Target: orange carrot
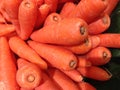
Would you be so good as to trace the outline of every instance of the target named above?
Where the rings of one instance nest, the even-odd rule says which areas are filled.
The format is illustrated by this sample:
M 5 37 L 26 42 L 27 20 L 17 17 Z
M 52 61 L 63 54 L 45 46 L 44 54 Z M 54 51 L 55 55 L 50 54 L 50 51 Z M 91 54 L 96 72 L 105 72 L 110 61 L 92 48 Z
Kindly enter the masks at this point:
M 30 37 L 32 40 L 44 43 L 58 44 L 61 45 L 74 45 L 79 44 L 85 40 L 87 38 L 88 34 L 87 29 L 87 25 L 85 21 L 79 18 L 65 18 L 67 19 L 63 19 L 58 23 L 51 25 L 44 26 L 44 27 L 39 29 L 39 30 L 33 32 Z
M 12 53 L 9 47 L 8 40 L 7 41 L 6 37 L 0 37 L 0 74 L 1 72 L 0 77 L 0 90 L 19 90 L 19 87 L 16 81 L 16 74 L 17 68 L 16 67 L 14 58 Z
M 90 35 L 93 34 L 99 34 L 104 32 L 109 28 L 111 21 L 110 16 L 107 14 L 105 14 L 100 17 L 100 18 L 93 22 L 88 25 L 88 32 Z
M 83 79 L 82 75 L 79 73 L 81 72 L 79 72 L 75 69 L 67 71 L 65 70 L 60 70 L 63 72 L 70 78 L 74 81 L 77 82 L 81 82 Z
M 110 79 L 111 78 L 111 74 L 110 74 L 105 70 L 99 67 L 95 66 L 90 66 L 92 67 L 81 67 L 76 69 L 85 77 L 96 80 L 101 81 L 105 81 Z
M 76 67 L 90 67 L 92 64 L 89 60 L 88 61 L 84 55 L 82 56 L 77 56 L 78 60 L 78 66 Z
M 49 76 L 63 89 L 61 90 L 80 90 L 78 86 L 76 85 L 74 81 L 73 81 L 67 76 L 62 72 L 57 69 L 48 69 Z
M 45 4 L 43 4 L 39 7 L 37 19 L 35 26 L 36 29 L 40 28 L 44 23 L 44 22 L 46 18 L 50 12 L 50 8 L 49 5 Z
M 77 59 L 75 55 L 71 52 L 66 49 L 59 47 L 51 45 L 40 43 L 36 42 L 31 40 L 31 42 L 29 39 L 28 44 L 31 48 L 32 48 L 42 57 L 49 63 L 50 63 L 51 66 L 54 67 L 65 70 L 70 70 L 75 68 L 77 64 Z
M 60 12 L 61 17 L 64 18 L 68 17 L 71 12 L 75 9 L 76 5 L 72 2 L 66 2 L 62 8 Z
M 12 51 L 20 57 L 25 59 L 40 66 L 42 69 L 46 69 L 47 68 L 47 64 L 36 52 L 25 43 L 25 41 L 24 41 L 20 38 L 17 36 L 13 36 L 15 37 L 11 37 L 9 40 L 9 45 Z
M 99 46 L 101 46 L 113 48 L 120 48 L 120 41 L 119 43 L 120 39 L 120 34 L 114 33 L 104 33 L 106 34 L 102 34 L 96 35 L 100 38 L 100 42 Z
M 92 22 L 92 21 L 100 15 L 106 8 L 108 4 L 107 0 L 94 0 L 96 1 L 92 0 L 81 0 L 77 5 L 75 9 L 73 10 L 69 16 L 70 17 L 78 17 L 83 19 L 88 23 Z
M 105 8 L 104 13 L 108 13 L 106 14 L 111 15 L 112 12 L 115 8 L 119 2 L 119 0 L 108 0 L 108 5 L 106 9 Z
M 88 38 L 86 39 L 85 40 L 83 43 L 77 45 L 67 46 L 62 46 L 69 50 L 76 54 L 84 54 L 91 50 L 92 46 L 91 40 Z
M 18 17 L 20 25 L 20 30 L 17 31 L 18 35 L 24 40 L 27 40 L 32 32 L 34 28 L 37 18 L 38 9 L 37 4 L 35 1 L 36 0 L 23 0 L 20 5 L 19 8 L 19 12 Z
M 56 12 L 57 8 L 57 5 L 59 0 L 44 0 L 45 4 L 49 5 L 51 13 L 52 12 Z
M 0 24 L 0 36 L 3 36 L 11 33 L 15 31 L 15 29 L 14 25 L 10 24 Z
M 47 89 L 52 90 L 62 90 L 58 84 L 51 78 L 45 73 L 43 71 L 42 76 L 42 82 L 39 86 L 34 89 L 37 90 L 49 90 Z
M 57 13 L 52 13 L 48 15 L 45 20 L 44 25 L 44 26 L 49 25 L 55 24 L 61 21 L 62 20 L 61 16 Z
M 104 65 L 108 63 L 111 59 L 112 55 L 111 52 L 108 48 L 102 47 L 97 47 L 91 50 L 91 51 L 86 54 L 86 59 L 90 61 L 93 65 Z
M 82 81 L 84 82 L 79 82 L 78 85 L 80 88 L 80 90 L 97 90 L 94 86 L 87 82 Z
M 42 81 L 42 77 L 41 73 L 42 73 L 39 67 L 36 65 L 32 63 L 26 61 L 25 59 L 20 58 L 16 61 L 19 61 L 17 62 L 18 66 L 18 69 L 16 75 L 16 80 L 20 87 L 27 89 L 33 89 L 38 86 L 41 82 Z

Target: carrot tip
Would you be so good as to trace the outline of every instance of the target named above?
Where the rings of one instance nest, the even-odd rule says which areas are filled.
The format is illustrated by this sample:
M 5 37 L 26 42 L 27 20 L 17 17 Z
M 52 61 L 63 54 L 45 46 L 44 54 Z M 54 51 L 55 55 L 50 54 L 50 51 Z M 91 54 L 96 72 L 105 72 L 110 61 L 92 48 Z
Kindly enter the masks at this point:
M 80 30 L 81 35 L 84 35 L 86 31 L 86 29 L 83 25 L 82 27 L 81 25 Z
M 73 60 L 72 59 L 70 63 L 69 64 L 69 65 L 71 68 L 75 68 L 77 64 L 77 62 Z
M 27 78 L 28 81 L 30 82 L 34 82 L 35 80 L 35 76 L 31 75 L 30 74 Z

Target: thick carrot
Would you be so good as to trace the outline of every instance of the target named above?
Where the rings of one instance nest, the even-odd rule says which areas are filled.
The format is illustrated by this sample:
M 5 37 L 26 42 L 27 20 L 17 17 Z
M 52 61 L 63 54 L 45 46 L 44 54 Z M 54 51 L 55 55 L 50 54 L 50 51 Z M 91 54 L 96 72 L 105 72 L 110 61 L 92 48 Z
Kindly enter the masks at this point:
M 66 2 L 62 8 L 60 12 L 61 17 L 63 18 L 67 18 L 71 12 L 75 9 L 76 5 L 72 2 Z
M 36 52 L 25 43 L 25 41 L 23 41 L 20 37 L 16 36 L 12 37 L 9 39 L 9 45 L 12 51 L 20 57 L 25 59 L 40 66 L 42 69 L 46 69 L 47 68 L 47 64 Z
M 48 5 L 49 5 L 50 9 L 50 12 L 56 12 L 58 3 L 59 0 L 44 0 L 44 3 Z
M 51 45 L 40 43 L 36 42 L 31 40 L 31 42 L 29 39 L 28 44 L 31 48 L 32 48 L 42 57 L 49 63 L 50 63 L 51 66 L 54 67 L 65 70 L 69 70 L 74 69 L 77 65 L 77 59 L 75 55 L 71 52 L 66 49 L 59 47 Z
M 97 90 L 94 86 L 87 82 L 82 81 L 84 82 L 79 82 L 78 85 L 80 88 L 80 90 Z
M 88 52 L 92 49 L 92 44 L 90 39 L 89 38 L 85 39 L 86 40 L 82 43 L 77 45 L 67 46 L 62 46 L 69 50 L 76 54 L 84 54 Z
M 99 67 L 95 66 L 90 66 L 92 67 L 81 67 L 76 69 L 85 77 L 96 80 L 101 81 L 106 81 L 110 79 L 111 78 L 111 74 L 109 73 L 105 70 Z
M 112 55 L 111 52 L 108 48 L 104 47 L 97 47 L 91 50 L 91 51 L 86 54 L 86 59 L 90 61 L 93 65 L 104 65 L 108 63 L 111 59 Z
M 15 29 L 14 25 L 10 24 L 0 24 L 0 36 L 3 36 L 11 33 L 15 31 Z
M 35 29 L 37 29 L 41 27 L 43 26 L 41 25 L 43 25 L 46 18 L 50 12 L 50 8 L 49 5 L 45 4 L 43 4 L 39 7 L 37 19 L 35 26 Z
M 10 20 L 14 25 L 17 31 L 20 29 L 18 18 L 19 5 L 21 4 L 22 0 L 4 0 L 4 4 L 5 10 L 10 19 Z M 8 4 L 8 2 L 9 2 L 9 3 Z
M 88 32 L 90 35 L 99 34 L 104 32 L 109 28 L 111 21 L 110 16 L 107 14 L 105 14 L 103 15 L 95 21 L 94 21 L 88 25 Z
M 63 19 L 58 23 L 52 25 L 48 25 L 43 27 L 38 30 L 33 32 L 30 37 L 32 40 L 37 41 L 43 43 L 59 44 L 60 45 L 74 45 L 79 44 L 85 40 L 87 38 L 88 34 L 87 29 L 87 25 L 85 21 L 79 18 L 66 18 L 64 19 Z
M 1 72 L 0 77 L 0 90 L 19 90 L 19 87 L 16 81 L 16 74 L 17 68 L 16 67 L 14 58 L 12 53 L 9 47 L 8 40 L 7 41 L 6 37 L 0 37 L 0 74 Z
M 77 67 L 88 67 L 92 66 L 92 64 L 89 60 L 88 61 L 84 55 L 82 56 L 77 56 L 78 60 L 78 64 Z
M 70 78 L 74 81 L 77 82 L 81 82 L 83 79 L 82 75 L 79 73 L 81 72 L 79 72 L 75 69 L 71 70 L 68 70 L 70 71 L 64 70 L 60 70 L 63 72 Z
M 97 35 L 100 39 L 100 43 L 99 46 L 101 46 L 113 48 L 120 48 L 120 41 L 119 43 L 120 39 L 120 34 L 114 33 L 106 33 Z
M 48 69 L 49 76 L 63 89 L 61 90 L 80 90 L 78 86 L 76 85 L 74 81 L 72 81 L 69 77 L 59 70 L 57 69 Z
M 20 25 L 20 30 L 17 31 L 18 35 L 24 40 L 27 40 L 32 32 L 35 26 L 36 21 L 37 19 L 38 9 L 37 4 L 35 0 L 23 0 L 20 5 L 19 8 L 19 12 L 18 17 Z
M 62 90 L 58 84 L 51 78 L 44 72 L 42 74 L 42 82 L 39 86 L 34 89 L 37 90 L 49 90 L 47 89 L 52 90 Z
M 18 68 L 16 75 L 16 80 L 20 87 L 27 89 L 33 89 L 38 86 L 40 85 L 38 84 L 40 84 L 42 80 L 42 76 L 41 73 L 42 73 L 40 69 L 37 65 L 34 64 L 29 62 L 26 60 L 22 58 L 20 58 L 17 60 Z
M 100 15 L 106 8 L 108 4 L 107 0 L 81 0 L 77 5 L 75 9 L 76 10 L 73 10 L 69 16 L 70 17 L 78 17 L 83 19 L 88 23 L 92 22 L 92 21 Z
M 60 14 L 56 13 L 52 13 L 50 14 L 46 17 L 46 18 L 44 22 L 44 26 L 49 25 L 55 24 L 61 21 L 62 20 L 62 16 L 61 18 Z
M 108 13 L 106 14 L 111 15 L 112 12 L 115 8 L 119 2 L 119 0 L 108 0 L 108 5 L 106 9 L 105 8 L 104 13 Z

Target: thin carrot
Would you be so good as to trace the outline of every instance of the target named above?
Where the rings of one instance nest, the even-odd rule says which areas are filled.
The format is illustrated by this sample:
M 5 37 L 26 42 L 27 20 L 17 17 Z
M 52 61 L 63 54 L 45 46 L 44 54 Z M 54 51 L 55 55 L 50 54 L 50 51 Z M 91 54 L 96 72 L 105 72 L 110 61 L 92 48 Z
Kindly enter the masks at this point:
M 40 43 L 36 42 L 31 40 L 31 42 L 29 39 L 28 44 L 31 48 L 32 48 L 42 57 L 49 63 L 50 63 L 51 66 L 54 67 L 65 70 L 70 70 L 75 68 L 77 64 L 77 59 L 75 55 L 71 52 L 66 49 L 59 47 L 51 45 Z
M 25 59 L 40 66 L 42 69 L 46 69 L 47 68 L 47 64 L 36 52 L 25 43 L 25 41 L 23 41 L 20 37 L 16 36 L 12 37 L 9 39 L 9 45 L 12 51 L 20 57 Z
M 120 39 L 120 34 L 114 33 L 106 33 L 97 35 L 100 39 L 100 43 L 99 46 L 102 46 L 112 48 L 120 48 L 120 41 L 119 43 Z
M 40 84 L 42 80 L 42 76 L 41 73 L 42 73 L 40 69 L 37 65 L 34 64 L 29 62 L 26 60 L 22 58 L 20 58 L 17 60 L 18 68 L 16 75 L 16 80 L 20 87 L 27 89 L 33 89 L 38 86 L 40 85 L 38 84 Z
M 69 50 L 76 54 L 84 54 L 88 52 L 92 49 L 92 44 L 90 39 L 89 38 L 85 39 L 86 40 L 82 43 L 77 45 L 67 46 L 62 46 Z
M 0 24 L 0 36 L 3 36 L 11 33 L 15 31 L 15 29 L 14 25 L 10 24 Z
M 46 17 L 46 18 L 44 22 L 44 26 L 49 25 L 51 25 L 55 23 L 55 24 L 61 21 L 62 20 L 62 16 L 61 18 L 60 14 L 56 13 L 52 13 L 50 14 Z
M 0 77 L 0 90 L 19 90 L 19 87 L 16 81 L 16 75 L 17 67 L 16 67 L 14 58 L 12 53 L 9 47 L 8 40 L 7 41 L 6 37 L 0 37 L 0 74 L 1 72 Z
M 20 5 L 19 7 L 19 11 L 18 18 L 20 25 L 20 30 L 17 31 L 18 35 L 24 40 L 27 40 L 32 32 L 34 28 L 37 18 L 38 10 L 37 4 L 35 0 L 23 0 Z
M 87 25 L 85 21 L 79 18 L 65 18 L 67 19 L 63 19 L 58 23 L 52 25 L 48 25 L 41 28 L 40 29 L 33 32 L 30 37 L 32 40 L 37 41 L 43 43 L 59 44 L 60 45 L 74 45 L 79 44 L 85 40 L 87 38 L 88 34 L 87 29 Z
M 72 2 L 66 2 L 62 8 L 60 12 L 61 17 L 64 18 L 68 17 L 71 12 L 75 9 L 76 5 Z
M 62 90 L 58 84 L 51 78 L 44 72 L 42 74 L 42 82 L 39 86 L 34 89 L 37 90 L 49 90 L 47 89 L 52 90 Z
M 79 72 L 75 69 L 71 70 L 68 70 L 70 71 L 64 70 L 60 70 L 63 72 L 70 78 L 74 81 L 77 82 L 81 82 L 83 79 L 82 75 L 79 73 L 81 72 Z
M 76 85 L 74 81 L 73 81 L 67 76 L 62 72 L 60 70 L 56 69 L 48 69 L 48 73 L 51 78 L 63 89 L 61 90 L 80 90 L 78 86 Z
M 99 67 L 95 66 L 90 66 L 92 67 L 81 67 L 76 69 L 85 77 L 96 80 L 101 81 L 106 81 L 110 79 L 111 78 L 111 74 L 109 73 L 105 70 Z
M 102 15 L 99 19 L 98 19 L 95 21 L 94 21 L 88 25 L 88 32 L 90 35 L 99 34 L 104 32 L 109 28 L 111 21 L 110 16 L 107 14 Z
M 108 0 L 108 5 L 106 9 L 105 8 L 104 13 L 108 13 L 106 14 L 111 15 L 112 12 L 115 8 L 119 2 L 119 0 Z
M 112 55 L 110 50 L 108 48 L 104 47 L 97 47 L 93 49 L 85 55 L 87 60 L 88 60 L 94 65 L 104 65 L 108 63 L 111 59 Z
M 96 1 L 90 0 L 81 0 L 77 5 L 75 9 L 75 11 L 74 9 L 72 13 L 71 11 L 71 15 L 70 13 L 69 17 L 78 17 L 83 19 L 88 23 L 92 22 L 92 20 L 93 22 L 95 18 L 96 19 L 106 8 L 108 4 L 107 0 L 94 0 Z
M 97 90 L 93 85 L 87 82 L 81 81 L 83 82 L 79 82 L 78 85 L 80 88 L 80 90 Z

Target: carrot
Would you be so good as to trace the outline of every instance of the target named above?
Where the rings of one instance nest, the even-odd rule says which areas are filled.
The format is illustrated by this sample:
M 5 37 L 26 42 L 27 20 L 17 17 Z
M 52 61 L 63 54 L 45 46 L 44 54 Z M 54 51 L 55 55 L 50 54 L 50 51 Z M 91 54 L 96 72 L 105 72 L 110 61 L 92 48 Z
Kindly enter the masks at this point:
M 111 59 L 112 55 L 111 52 L 108 48 L 104 47 L 97 47 L 91 50 L 91 51 L 86 54 L 86 59 L 90 61 L 93 65 L 104 65 L 108 63 Z
M 37 20 L 35 25 L 35 29 L 37 29 L 41 27 L 43 26 L 41 25 L 43 25 L 46 18 L 50 12 L 50 8 L 49 5 L 45 4 L 42 4 L 38 9 L 38 13 Z
M 59 0 L 44 0 L 44 3 L 48 5 L 49 5 L 50 9 L 50 12 L 56 12 L 58 3 Z
M 63 72 L 70 78 L 74 81 L 77 82 L 81 82 L 83 79 L 82 75 L 75 69 L 67 71 L 65 70 L 60 70 Z
M 35 89 L 30 89 L 20 88 L 20 90 L 33 90 Z
M 0 14 L 0 24 L 6 23 L 6 21 L 1 12 Z
M 16 75 L 16 80 L 20 87 L 27 89 L 33 89 L 38 86 L 40 85 L 38 84 L 40 84 L 42 80 L 42 76 L 41 73 L 42 73 L 40 69 L 37 65 L 33 64 L 34 63 L 27 62 L 27 60 L 20 58 L 17 60 L 18 68 Z
M 78 63 L 77 67 L 88 67 L 92 66 L 92 63 L 88 60 L 86 58 L 83 54 L 83 56 L 79 56 L 78 54 L 77 59 L 78 57 Z
M 104 32 L 109 28 L 111 21 L 110 16 L 107 14 L 102 15 L 99 19 L 98 19 L 95 21 L 94 21 L 88 25 L 88 32 L 90 35 L 99 34 Z
M 106 9 L 105 8 L 104 13 L 108 13 L 106 14 L 111 15 L 112 12 L 115 8 L 119 2 L 119 0 L 108 0 L 108 5 Z
M 114 33 L 104 33 L 106 34 L 102 34 L 96 35 L 100 38 L 100 42 L 99 46 L 102 46 L 112 48 L 120 48 L 120 41 L 119 43 L 120 39 L 120 34 Z
M 92 49 L 98 47 L 100 43 L 100 38 L 96 35 L 89 35 L 89 37 L 88 37 L 90 40 L 92 45 Z
M 0 49 L 0 74 L 1 72 L 0 77 L 0 90 L 19 90 L 19 87 L 16 81 L 16 74 L 17 68 L 16 67 L 14 58 L 12 53 L 9 47 L 8 40 L 7 41 L 6 37 L 0 37 L 0 46 L 1 44 Z
M 0 36 L 3 36 L 11 33 L 15 31 L 15 29 L 14 25 L 10 24 L 0 24 Z
M 110 79 L 111 78 L 111 74 L 109 73 L 105 70 L 99 67 L 95 66 L 90 66 L 92 67 L 81 67 L 76 69 L 82 74 L 80 75 L 83 75 L 85 77 L 96 80 L 101 81 L 106 81 Z
M 18 18 L 19 5 L 21 4 L 22 0 L 4 0 L 4 7 L 6 12 L 10 19 L 10 20 L 15 27 L 16 30 L 18 31 L 20 28 Z M 9 3 L 8 4 L 8 2 L 9 2 Z
M 94 86 L 87 82 L 81 81 L 83 82 L 79 82 L 78 85 L 80 88 L 80 90 L 97 90 Z
M 76 85 L 74 81 L 73 81 L 67 76 L 62 72 L 60 70 L 56 69 L 48 69 L 48 73 L 51 78 L 63 89 L 61 90 L 80 90 L 78 86 Z
M 39 86 L 34 89 L 37 90 L 49 90 L 47 89 L 52 90 L 62 90 L 58 84 L 51 78 L 44 72 L 42 74 L 42 82 Z
M 23 41 L 20 37 L 16 36 L 12 37 L 9 39 L 9 45 L 12 51 L 20 57 L 25 59 L 40 66 L 42 70 L 43 69 L 46 69 L 47 68 L 47 64 L 36 52 L 25 43 L 25 41 Z
M 62 8 L 60 12 L 61 17 L 64 18 L 68 17 L 71 12 L 75 9 L 76 5 L 72 2 L 66 2 Z
M 85 39 L 86 40 L 82 43 L 77 45 L 67 46 L 62 46 L 69 50 L 76 54 L 84 54 L 90 51 L 92 47 L 92 44 L 90 39 L 89 38 Z
M 69 70 L 74 69 L 77 65 L 77 59 L 75 55 L 71 52 L 63 48 L 51 45 L 40 43 L 36 42 L 31 40 L 31 42 L 29 39 L 28 44 L 31 48 L 32 48 L 43 58 L 53 67 L 54 67 L 64 70 Z
M 59 44 L 60 45 L 74 45 L 79 44 L 85 40 L 87 38 L 88 34 L 87 29 L 87 25 L 85 21 L 81 19 L 77 18 L 65 18 L 67 19 L 63 19 L 58 23 L 52 25 L 48 25 L 43 27 L 38 30 L 33 32 L 30 37 L 32 40 L 37 41 L 43 43 Z
M 20 30 L 17 31 L 18 35 L 24 40 L 27 40 L 32 32 L 34 28 L 37 18 L 38 9 L 37 4 L 35 1 L 36 0 L 23 0 L 20 5 L 19 8 L 19 12 L 18 17 L 20 25 Z
M 96 1 L 92 0 L 81 0 L 77 5 L 75 9 L 73 10 L 69 16 L 70 17 L 78 17 L 83 19 L 88 23 L 92 23 L 90 22 L 94 21 L 94 19 L 96 19 L 106 8 L 108 4 L 107 0 L 94 0 Z
M 49 25 L 55 24 L 61 21 L 62 19 L 60 15 L 61 14 L 56 13 L 53 13 L 49 14 L 46 18 L 44 22 L 44 26 Z

